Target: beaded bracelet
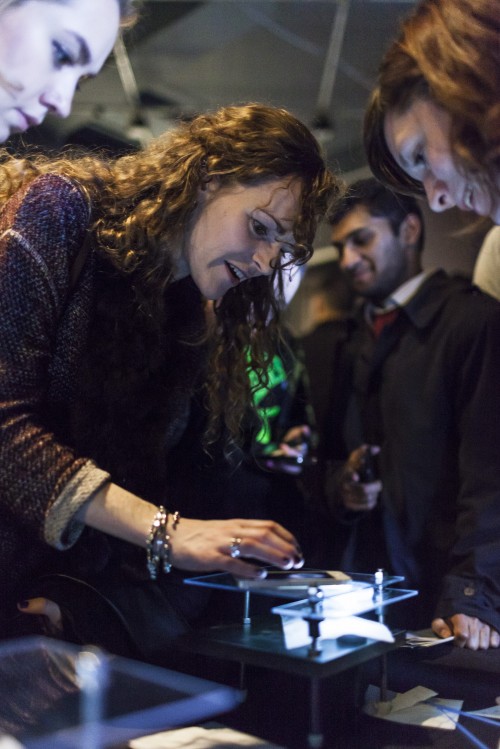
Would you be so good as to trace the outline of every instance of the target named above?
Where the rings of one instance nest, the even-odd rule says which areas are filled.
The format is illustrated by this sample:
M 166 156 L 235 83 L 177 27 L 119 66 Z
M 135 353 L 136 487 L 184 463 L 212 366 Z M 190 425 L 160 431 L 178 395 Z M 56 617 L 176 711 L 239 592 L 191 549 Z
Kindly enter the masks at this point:
M 163 560 L 163 571 L 166 575 L 171 572 L 173 566 L 171 560 L 171 556 L 170 535 L 166 532 L 162 558 Z M 180 519 L 180 515 L 179 511 L 175 511 L 172 515 L 172 529 L 176 530 L 178 524 Z M 168 523 L 168 518 L 169 514 L 167 512 L 166 527 Z
M 155 514 L 146 542 L 147 568 L 151 579 L 156 580 L 160 570 L 165 574 L 170 573 L 172 569 L 170 540 L 170 536 L 167 531 L 167 527 L 169 512 L 161 505 Z M 172 517 L 172 526 L 175 531 L 180 519 L 180 514 L 177 510 Z
M 180 520 L 180 515 L 179 511 L 175 511 L 172 515 L 172 526 L 173 530 L 175 530 Z
M 168 514 L 164 507 L 160 506 L 153 519 L 148 535 L 146 543 L 147 567 L 151 579 L 156 580 L 160 569 L 160 565 L 164 558 L 165 544 L 168 543 L 168 535 L 166 531 Z

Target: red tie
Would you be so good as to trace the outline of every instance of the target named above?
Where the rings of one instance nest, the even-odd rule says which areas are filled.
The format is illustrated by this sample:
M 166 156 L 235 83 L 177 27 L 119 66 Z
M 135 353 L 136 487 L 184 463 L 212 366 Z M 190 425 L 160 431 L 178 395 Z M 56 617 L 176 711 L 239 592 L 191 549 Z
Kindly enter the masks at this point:
M 375 339 L 379 337 L 382 331 L 385 326 L 392 323 L 397 317 L 401 308 L 395 307 L 386 312 L 375 314 L 372 323 L 372 328 L 374 333 Z

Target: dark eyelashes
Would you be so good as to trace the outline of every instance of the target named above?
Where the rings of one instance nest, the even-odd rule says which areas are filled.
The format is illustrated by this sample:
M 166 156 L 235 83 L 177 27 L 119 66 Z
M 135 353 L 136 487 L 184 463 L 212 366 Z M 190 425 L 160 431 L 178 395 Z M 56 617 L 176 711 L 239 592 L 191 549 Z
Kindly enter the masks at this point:
M 420 151 L 417 151 L 414 156 L 413 158 L 413 162 L 415 166 L 419 166 L 426 163 L 426 161 L 424 153 Z
M 360 248 L 367 246 L 370 242 L 372 237 L 370 236 L 363 236 L 353 235 L 349 240 L 355 247 Z M 339 253 L 339 257 L 343 257 L 345 244 L 342 242 L 333 242 L 332 245 Z
M 255 236 L 259 239 L 263 239 L 267 241 L 280 242 L 279 235 L 276 234 L 276 229 L 272 229 L 262 222 L 257 219 L 252 217 L 251 221 L 252 231 Z M 296 263 L 297 246 L 295 244 L 285 241 L 281 241 L 280 254 L 285 260 L 279 261 L 280 267 Z
M 57 40 L 53 40 L 52 44 L 53 48 L 53 58 L 55 66 L 59 68 L 65 65 L 71 65 L 73 61 L 70 54 L 67 51 L 62 44 L 60 44 Z
M 257 236 L 262 237 L 267 237 L 269 233 L 268 228 L 261 222 L 253 217 L 252 222 L 252 226 L 253 230 Z
M 364 246 L 369 243 L 370 239 L 371 241 L 371 236 L 363 234 L 358 234 L 360 235 L 356 235 L 352 236 L 352 242 L 355 246 L 360 247 Z

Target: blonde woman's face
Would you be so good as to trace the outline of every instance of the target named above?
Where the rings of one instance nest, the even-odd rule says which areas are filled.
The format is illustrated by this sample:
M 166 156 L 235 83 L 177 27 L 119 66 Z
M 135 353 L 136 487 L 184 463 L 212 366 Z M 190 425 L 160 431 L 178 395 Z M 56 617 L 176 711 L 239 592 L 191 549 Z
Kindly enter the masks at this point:
M 63 118 L 68 116 L 76 87 L 82 77 L 95 75 L 103 65 L 113 46 L 119 27 L 119 6 L 117 0 L 76 0 L 62 4 L 51 2 L 47 0 L 29 0 L 6 10 L 0 14 L 0 141 L 4 141 L 11 133 L 25 131 L 28 127 L 41 123 L 49 111 Z
M 465 175 L 457 168 L 450 146 L 451 117 L 448 113 L 428 99 L 416 99 L 404 113 L 391 112 L 386 115 L 384 131 L 386 141 L 391 154 L 401 169 L 411 177 L 423 184 L 430 208 L 438 213 L 455 206 L 465 211 L 471 211 L 481 216 L 489 216 L 496 224 L 500 223 L 500 183 L 498 192 L 493 194 L 480 182 L 471 177 Z
M 219 299 L 230 289 L 250 279 L 272 273 L 274 264 L 294 242 L 293 228 L 298 216 L 301 205 L 301 182 L 286 178 L 269 180 L 258 185 L 221 187 L 216 179 L 212 179 L 199 194 L 199 204 L 189 232 L 185 240 L 182 255 L 184 267 L 178 276 L 189 273 L 204 296 L 212 300 Z

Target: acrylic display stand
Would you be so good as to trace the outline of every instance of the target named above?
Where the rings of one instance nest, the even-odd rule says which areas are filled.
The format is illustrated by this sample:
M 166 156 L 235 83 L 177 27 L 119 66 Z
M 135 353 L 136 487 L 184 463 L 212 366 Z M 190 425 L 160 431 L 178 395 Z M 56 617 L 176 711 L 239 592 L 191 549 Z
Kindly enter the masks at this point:
M 326 619 L 360 615 L 370 613 L 383 626 L 386 607 L 417 595 L 417 591 L 389 587 L 405 578 L 388 576 L 379 570 L 373 574 L 351 574 L 350 578 L 354 584 L 351 588 L 334 581 L 310 584 L 318 571 L 303 571 L 292 580 L 284 580 L 282 585 L 272 586 L 260 585 L 256 580 L 248 587 L 228 573 L 218 573 L 187 579 L 185 583 L 229 591 L 242 595 L 242 621 L 234 624 L 214 626 L 191 633 L 185 638 L 184 646 L 195 652 L 240 663 L 242 676 L 240 687 L 244 688 L 244 670 L 245 664 L 282 671 L 307 677 L 310 683 L 309 705 L 310 729 L 307 739 L 308 747 L 315 748 L 323 746 L 321 717 L 318 711 L 320 684 L 322 679 L 358 666 L 367 661 L 382 656 L 381 687 L 385 689 L 384 655 L 399 645 L 404 633 L 394 633 L 394 642 L 385 642 L 365 637 L 350 637 L 347 630 L 344 637 L 320 639 L 320 623 Z M 287 647 L 281 618 L 300 618 L 307 622 L 309 630 L 309 644 L 291 649 Z M 256 594 L 289 601 L 271 608 L 272 615 L 250 617 L 250 596 Z M 350 596 L 354 590 L 367 592 L 336 608 L 332 604 L 333 597 Z
M 417 591 L 389 587 L 404 580 L 403 576 L 387 576 L 381 569 L 372 574 L 350 573 L 345 580 L 334 577 L 338 573 L 325 573 L 319 570 L 304 570 L 292 573 L 276 573 L 273 569 L 272 574 L 278 576 L 261 580 L 249 580 L 238 579 L 228 573 L 216 573 L 185 579 L 186 584 L 223 590 L 243 594 L 242 624 L 246 625 L 250 624 L 250 595 L 254 594 L 291 600 L 297 603 L 272 608 L 273 613 L 289 616 L 298 616 L 311 621 L 317 621 L 332 617 L 351 616 L 375 611 L 378 615 L 379 621 L 383 621 L 385 607 L 417 595 Z
M 100 749 L 124 745 L 133 738 L 166 729 L 194 723 L 230 710 L 241 700 L 238 691 L 212 682 L 107 654 L 95 648 L 81 648 L 44 637 L 31 637 L 6 642 L 0 645 L 0 735 L 11 736 L 27 749 Z

